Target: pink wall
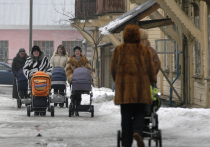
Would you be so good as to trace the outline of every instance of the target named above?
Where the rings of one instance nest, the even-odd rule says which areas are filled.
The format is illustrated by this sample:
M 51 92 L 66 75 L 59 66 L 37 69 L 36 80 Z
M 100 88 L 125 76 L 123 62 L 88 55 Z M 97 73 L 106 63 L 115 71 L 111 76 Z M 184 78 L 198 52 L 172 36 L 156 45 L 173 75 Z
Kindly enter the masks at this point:
M 0 40 L 8 41 L 9 42 L 8 53 L 9 54 L 8 59 L 13 59 L 16 55 L 19 49 L 24 47 L 28 55 L 29 53 L 29 30 L 15 30 L 9 29 L 7 30 L 0 30 Z M 54 52 L 57 48 L 57 46 L 61 44 L 63 40 L 64 41 L 81 41 L 83 37 L 82 36 L 77 30 L 33 30 L 33 41 L 54 41 Z

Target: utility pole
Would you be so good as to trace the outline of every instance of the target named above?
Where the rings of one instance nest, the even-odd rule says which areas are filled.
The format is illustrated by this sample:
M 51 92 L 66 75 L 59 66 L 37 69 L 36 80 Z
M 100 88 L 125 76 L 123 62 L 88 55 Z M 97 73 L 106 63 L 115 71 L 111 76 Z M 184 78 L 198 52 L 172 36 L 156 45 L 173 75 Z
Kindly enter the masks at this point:
M 32 47 L 32 30 L 33 20 L 32 22 L 33 18 L 33 0 L 30 0 L 30 12 L 29 25 L 29 54 L 30 54 Z

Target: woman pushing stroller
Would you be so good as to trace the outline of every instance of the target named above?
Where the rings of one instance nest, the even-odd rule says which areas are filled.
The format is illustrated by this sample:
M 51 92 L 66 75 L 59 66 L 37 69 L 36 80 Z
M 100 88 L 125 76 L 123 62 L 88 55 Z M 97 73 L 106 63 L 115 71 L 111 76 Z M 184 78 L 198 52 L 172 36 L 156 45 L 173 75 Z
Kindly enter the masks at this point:
M 91 73 L 91 77 L 92 75 L 92 73 L 90 64 L 88 59 L 83 53 L 82 55 L 82 51 L 80 47 L 78 46 L 77 46 L 72 50 L 74 51 L 74 55 L 71 56 L 68 61 L 66 67 L 66 75 L 69 83 L 73 82 L 72 81 L 72 78 L 74 70 L 79 67 L 83 67 L 88 68 Z M 80 105 L 82 99 L 81 98 L 81 94 L 77 93 L 73 93 L 74 97 L 73 102 L 75 108 L 76 105 L 76 107 Z M 78 116 L 79 116 L 79 115 L 78 111 L 75 111 L 75 115 Z
M 122 138 L 122 147 L 132 147 L 133 137 L 136 139 L 139 147 L 144 147 L 144 143 L 142 139 L 142 132 L 144 123 L 145 111 L 146 104 L 152 105 L 152 102 L 150 90 L 150 85 L 156 83 L 156 73 L 154 64 L 151 52 L 148 48 L 140 43 L 141 38 L 140 37 L 140 33 L 139 29 L 140 29 L 137 25 L 131 24 L 126 26 L 124 33 L 124 43 L 116 47 L 113 53 L 111 64 L 111 74 L 115 83 L 115 97 L 114 101 L 116 105 L 121 105 L 121 116 Z
M 53 75 L 54 75 L 56 71 L 60 71 L 60 68 L 64 73 L 65 75 L 65 70 L 64 70 L 67 64 L 68 58 L 68 53 L 66 51 L 64 46 L 63 45 L 59 45 L 57 48 L 57 52 L 56 50 L 51 58 L 50 62 L 52 66 L 52 67 L 54 70 L 53 69 L 52 82 L 53 80 Z M 61 88 L 52 88 L 54 89 L 54 94 L 59 92 L 60 94 L 64 96 L 65 95 L 66 85 L 65 88 L 62 88 L 64 86 L 56 86 Z M 59 103 L 60 108 L 61 107 L 63 107 L 64 103 Z M 58 103 L 54 103 L 54 106 L 57 106 L 58 104 Z M 66 78 L 66 74 L 65 76 L 59 78 Z M 57 67 L 56 68 L 56 69 L 53 68 Z M 65 80 L 66 82 L 66 79 Z
M 39 46 L 34 45 L 32 48 L 31 54 L 30 55 L 27 59 L 25 64 L 23 68 L 23 71 L 26 78 L 30 81 L 30 80 L 35 73 L 39 71 L 43 71 L 44 72 L 50 76 L 52 75 L 52 68 L 48 59 L 45 55 L 44 52 L 42 52 L 40 48 L 39 47 Z M 40 116 L 41 115 L 46 115 L 46 112 L 40 112 Z M 39 115 L 39 112 L 36 112 L 35 110 L 35 115 Z

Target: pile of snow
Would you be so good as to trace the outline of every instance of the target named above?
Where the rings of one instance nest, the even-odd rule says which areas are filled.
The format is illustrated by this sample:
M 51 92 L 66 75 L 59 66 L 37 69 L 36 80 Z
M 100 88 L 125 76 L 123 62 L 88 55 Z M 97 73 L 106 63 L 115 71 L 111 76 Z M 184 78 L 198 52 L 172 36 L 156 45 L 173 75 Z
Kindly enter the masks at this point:
M 110 34 L 110 29 L 113 28 L 114 28 L 119 25 L 123 23 L 124 22 L 125 22 L 129 19 L 131 19 L 129 18 L 133 16 L 131 15 L 129 15 L 121 19 L 119 18 L 117 18 L 106 25 L 98 29 L 101 31 L 101 34 L 106 36 Z

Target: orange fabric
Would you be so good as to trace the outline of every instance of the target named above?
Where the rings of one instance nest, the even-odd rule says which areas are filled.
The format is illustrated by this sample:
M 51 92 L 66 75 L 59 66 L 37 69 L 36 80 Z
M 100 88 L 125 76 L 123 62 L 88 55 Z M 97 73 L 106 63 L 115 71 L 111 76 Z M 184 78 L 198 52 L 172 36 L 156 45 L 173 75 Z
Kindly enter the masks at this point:
M 44 72 L 40 71 L 38 71 L 38 73 L 37 71 L 31 79 L 30 85 L 32 88 L 32 94 L 37 97 L 42 96 L 49 96 L 49 92 L 51 87 L 51 79 L 49 75 Z

